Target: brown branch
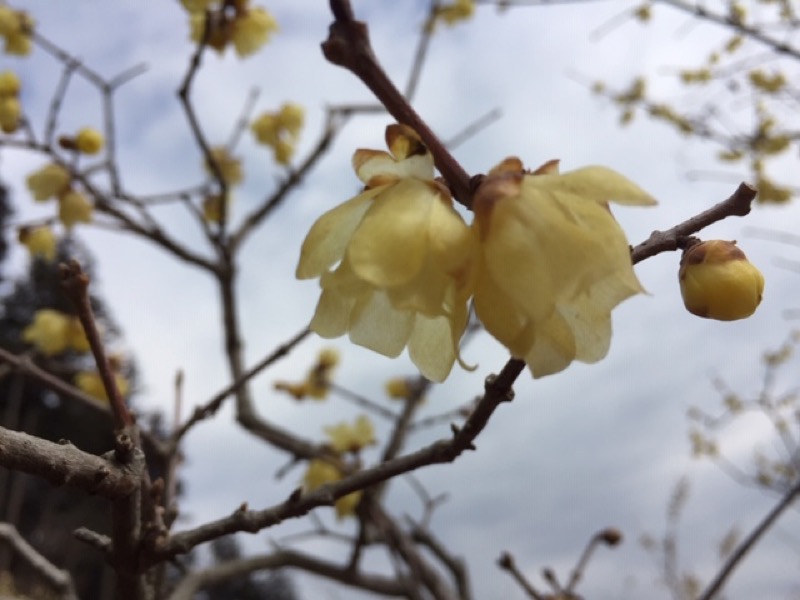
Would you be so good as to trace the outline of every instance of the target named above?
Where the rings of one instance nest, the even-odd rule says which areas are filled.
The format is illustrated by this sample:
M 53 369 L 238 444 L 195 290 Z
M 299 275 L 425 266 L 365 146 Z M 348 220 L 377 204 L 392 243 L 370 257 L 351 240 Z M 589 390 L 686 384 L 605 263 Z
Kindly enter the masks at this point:
M 698 600 L 710 600 L 720 591 L 734 571 L 748 553 L 777 520 L 781 515 L 800 495 L 800 479 L 784 496 L 747 537 L 737 547 L 722 567 L 713 580 L 698 598 Z
M 288 549 L 283 549 L 273 554 L 251 558 L 235 560 L 193 573 L 184 578 L 169 598 L 169 600 L 192 600 L 197 592 L 207 586 L 242 576 L 256 571 L 271 570 L 282 568 L 296 568 L 342 584 L 383 596 L 405 597 L 408 589 L 414 586 L 414 582 L 407 578 L 393 578 L 356 572 L 330 562 Z
M 208 401 L 204 405 L 196 407 L 191 417 L 173 433 L 170 443 L 172 447 L 176 447 L 183 437 L 196 423 L 213 415 L 217 412 L 226 398 L 237 391 L 254 377 L 281 358 L 285 356 L 297 345 L 310 335 L 310 330 L 305 328 L 292 338 L 278 347 L 258 363 L 245 372 L 240 378 L 216 394 Z
M 497 562 L 498 566 L 503 570 L 507 571 L 526 593 L 528 597 L 534 600 L 546 600 L 546 597 L 540 594 L 527 579 L 518 568 L 512 555 L 507 552 L 503 552 Z
M 684 239 L 710 225 L 730 216 L 746 216 L 750 212 L 752 203 L 757 195 L 757 190 L 745 183 L 741 183 L 734 193 L 724 201 L 666 231 L 654 231 L 647 240 L 634 247 L 632 251 L 632 260 L 634 264 L 665 251 L 674 251 L 680 248 Z
M 0 465 L 10 470 L 16 470 L 40 477 L 56 485 L 66 485 L 111 499 L 127 496 L 134 491 L 138 484 L 132 472 L 126 467 L 106 458 L 93 455 L 80 450 L 68 442 L 55 443 L 21 432 L 14 431 L 0 427 Z
M 226 534 L 241 531 L 256 532 L 291 518 L 302 517 L 315 507 L 331 505 L 338 499 L 350 493 L 387 480 L 395 476 L 432 464 L 452 462 L 466 450 L 474 450 L 473 442 L 485 427 L 493 413 L 499 405 L 513 398 L 512 385 L 524 368 L 524 362 L 511 358 L 497 377 L 493 375 L 486 378 L 485 394 L 461 429 L 454 429 L 453 438 L 438 441 L 415 452 L 398 457 L 369 469 L 356 472 L 339 481 L 325 485 L 311 492 L 304 494 L 295 492 L 287 501 L 268 509 L 257 511 L 241 508 L 228 516 L 176 534 L 154 548 L 151 558 L 156 561 L 166 559 L 188 551 L 198 545 Z
M 72 260 L 67 264 L 60 264 L 59 273 L 62 287 L 74 306 L 87 338 L 105 390 L 108 396 L 115 427 L 119 432 L 133 425 L 133 418 L 120 393 L 116 383 L 114 373 L 109 363 L 94 317 L 88 293 L 89 279 L 77 261 Z
M 27 565 L 35 571 L 42 580 L 47 581 L 47 585 L 55 590 L 61 600 L 78 600 L 69 571 L 60 569 L 41 554 L 23 538 L 11 523 L 0 523 L 0 539 L 13 548 L 16 554 L 24 560 Z
M 421 138 L 434 157 L 436 166 L 449 185 L 455 198 L 466 207 L 471 207 L 470 177 L 425 122 L 410 105 L 383 70 L 375 56 L 369 40 L 368 28 L 365 23 L 355 20 L 348 0 L 329 0 L 335 19 L 329 29 L 329 37 L 322 45 L 323 53 L 328 61 L 351 71 L 368 87 L 388 111 L 397 121 L 413 128 Z

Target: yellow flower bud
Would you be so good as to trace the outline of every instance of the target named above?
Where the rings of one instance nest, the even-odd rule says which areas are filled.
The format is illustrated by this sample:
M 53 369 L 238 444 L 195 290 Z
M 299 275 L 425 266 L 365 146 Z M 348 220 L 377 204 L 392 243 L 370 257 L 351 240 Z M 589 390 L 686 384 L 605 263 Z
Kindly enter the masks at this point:
M 5 96 L 15 96 L 19 93 L 21 85 L 18 76 L 12 71 L 3 71 L 0 75 L 0 95 Z
M 684 252 L 680 262 L 679 277 L 681 291 L 684 303 L 688 311 L 700 317 L 729 321 L 747 318 L 753 314 L 761 301 L 764 287 L 764 276 L 753 264 L 748 261 L 744 253 L 733 242 L 721 240 L 712 240 L 693 245 Z
M 93 206 L 82 192 L 71 190 L 59 198 L 59 218 L 67 229 L 71 229 L 76 223 L 90 223 L 92 220 Z
M 21 244 L 25 245 L 32 257 L 39 257 L 49 262 L 55 259 L 56 253 L 56 238 L 51 228 L 47 226 L 39 226 L 35 227 L 21 227 L 18 233 L 18 238 Z
M 23 341 L 33 344 L 37 350 L 46 356 L 51 356 L 59 354 L 67 349 L 69 342 L 69 317 L 61 312 L 51 309 L 42 309 L 35 312 L 33 322 L 25 328 L 22 334 Z
M 204 218 L 207 222 L 218 223 L 221 221 L 222 208 L 223 204 L 221 195 L 217 194 L 208 196 L 203 200 L 202 209 Z M 229 208 L 230 204 L 230 195 L 228 195 L 225 204 L 226 208 Z
M 386 392 L 390 399 L 405 400 L 411 396 L 411 390 L 409 384 L 409 380 L 406 378 L 393 378 L 386 381 L 385 388 Z
M 29 54 L 32 46 L 30 34 L 34 25 L 33 19 L 26 13 L 22 11 L 16 11 L 5 5 L 0 5 L 0 37 L 4 38 L 5 44 L 5 52 L 8 54 L 22 56 Z
M 75 138 L 75 146 L 79 152 L 90 155 L 98 154 L 104 145 L 104 137 L 100 132 L 92 128 L 87 127 L 80 129 Z
M 4 133 L 9 134 L 13 133 L 18 130 L 21 114 L 21 105 L 17 97 L 13 96 L 0 96 L 0 128 Z

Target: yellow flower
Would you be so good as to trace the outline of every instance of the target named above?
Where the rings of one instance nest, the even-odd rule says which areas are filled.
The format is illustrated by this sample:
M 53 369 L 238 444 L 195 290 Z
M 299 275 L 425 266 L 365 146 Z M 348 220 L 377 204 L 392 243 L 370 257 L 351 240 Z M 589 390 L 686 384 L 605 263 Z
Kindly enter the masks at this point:
M 82 325 L 78 317 L 71 317 L 68 321 L 67 334 L 66 332 L 68 346 L 72 348 L 75 351 L 81 353 L 89 352 L 91 350 L 89 342 Z
M 9 134 L 13 133 L 18 130 L 22 111 L 20 102 L 17 97 L 11 96 L 0 96 L 0 128 L 4 133 Z
M 0 96 L 16 96 L 20 93 L 21 84 L 17 75 L 12 71 L 4 71 L 0 73 Z
M 340 454 L 348 452 L 356 453 L 366 446 L 375 444 L 376 442 L 373 425 L 367 416 L 361 415 L 356 419 L 354 425 L 349 425 L 345 421 L 333 426 L 323 428 L 330 440 L 330 446 L 335 452 Z
M 269 41 L 270 35 L 278 29 L 277 23 L 273 16 L 260 6 L 253 8 L 246 8 L 235 17 L 232 26 L 231 40 L 239 57 L 245 57 L 256 52 L 262 46 Z
M 411 395 L 411 389 L 409 385 L 409 380 L 406 378 L 393 378 L 386 381 L 385 388 L 387 394 L 391 399 L 400 400 L 407 400 Z
M 202 209 L 205 220 L 214 223 L 219 223 L 221 219 L 222 200 L 222 196 L 218 194 L 208 196 L 203 200 Z M 230 194 L 226 195 L 227 200 L 226 205 L 228 217 L 230 214 Z
M 31 41 L 30 34 L 34 25 L 33 19 L 26 13 L 22 11 L 16 11 L 5 5 L 0 5 L 0 36 L 4 37 L 5 45 L 5 52 L 9 54 L 23 56 L 29 54 L 31 49 Z
M 59 218 L 66 228 L 71 229 L 76 223 L 89 223 L 92 221 L 93 207 L 91 203 L 82 192 L 71 190 L 59 197 Z
M 304 111 L 301 106 L 291 103 L 284 103 L 277 113 L 264 113 L 251 124 L 251 130 L 258 142 L 273 148 L 275 159 L 279 164 L 286 165 L 291 161 L 304 121 Z
M 454 25 L 463 20 L 467 20 L 473 15 L 475 8 L 475 4 L 474 0 L 455 0 L 450 4 L 438 7 L 436 14 L 436 18 L 443 21 L 450 26 Z
M 343 476 L 337 467 L 320 459 L 315 459 L 309 462 L 308 468 L 304 476 L 304 490 L 308 492 L 314 491 L 326 484 L 341 480 Z M 335 504 L 335 508 L 338 519 L 354 515 L 357 507 L 361 499 L 362 491 L 357 491 L 342 497 Z
M 218 0 L 180 0 L 185 9 L 190 13 L 194 13 L 203 12 L 212 8 L 212 5 L 217 3 Z
M 320 353 L 315 364 L 307 374 L 305 381 L 296 384 L 287 382 L 279 381 L 274 384 L 275 389 L 287 392 L 297 400 L 302 400 L 309 397 L 319 400 L 325 399 L 330 388 L 332 372 L 339 362 L 339 353 L 334 349 L 324 349 Z
M 86 394 L 104 402 L 108 402 L 108 395 L 98 372 L 96 371 L 83 371 L 76 374 L 74 381 L 76 387 Z M 125 377 L 118 373 L 114 373 L 114 379 L 120 395 L 124 397 L 128 395 L 129 389 L 129 383 Z
M 26 180 L 27 185 L 33 196 L 36 201 L 43 201 L 60 195 L 68 189 L 71 177 L 69 171 L 62 166 L 55 163 L 51 163 L 29 175 Z
M 32 257 L 39 257 L 49 262 L 55 259 L 57 246 L 55 234 L 49 226 L 44 225 L 33 227 L 21 227 L 18 233 L 18 239 L 28 250 Z
M 621 301 L 643 290 L 632 269 L 629 246 L 624 233 L 612 215 L 606 202 L 613 200 L 624 204 L 647 205 L 656 203 L 649 195 L 620 174 L 603 167 L 587 167 L 562 175 L 557 174 L 557 161 L 551 161 L 533 174 L 524 172 L 520 160 L 512 157 L 499 165 L 484 179 L 474 198 L 475 227 L 481 250 L 474 300 L 475 311 L 487 330 L 507 347 L 513 356 L 524 360 L 536 378 L 563 370 L 574 360 L 593 363 L 607 355 L 611 334 L 610 312 Z
M 75 145 L 78 151 L 85 154 L 92 155 L 97 154 L 104 147 L 104 137 L 100 132 L 92 128 L 87 127 L 79 130 L 75 138 Z
M 33 344 L 44 356 L 52 356 L 65 351 L 69 344 L 70 317 L 56 310 L 50 309 L 40 309 L 35 312 L 33 322 L 25 328 L 22 334 L 23 341 Z
M 227 148 L 223 147 L 215 147 L 210 150 L 211 154 L 211 158 L 218 167 L 223 180 L 229 185 L 235 185 L 241 182 L 243 178 L 243 173 L 240 160 L 230 154 Z M 213 174 L 213 170 L 209 164 L 205 165 L 206 170 L 209 174 Z
M 680 262 L 679 277 L 681 291 L 685 306 L 689 312 L 701 317 L 725 321 L 744 319 L 752 315 L 760 303 L 763 295 L 764 277 L 756 267 L 748 261 L 744 253 L 732 242 L 720 240 L 712 240 L 693 245 L 685 250 Z
M 230 22 L 225 19 L 222 11 L 216 11 L 211 13 L 208 38 L 206 41 L 207 45 L 220 53 L 224 50 L 229 41 L 230 31 Z M 190 12 L 190 39 L 199 44 L 205 32 L 206 24 L 206 12 Z
M 474 243 L 473 235 L 453 207 L 449 191 L 433 179 L 433 159 L 414 132 L 401 124 L 387 127 L 387 143 L 392 153 L 358 149 L 353 159 L 355 170 L 366 186 L 365 191 L 321 216 L 312 227 L 303 243 L 296 275 L 299 279 L 318 278 L 323 291 L 310 327 L 322 337 L 331 338 L 348 333 L 351 341 L 389 357 L 396 357 L 407 345 L 412 360 L 426 377 L 435 381 L 444 381 L 458 356 L 458 344 L 467 322 Z

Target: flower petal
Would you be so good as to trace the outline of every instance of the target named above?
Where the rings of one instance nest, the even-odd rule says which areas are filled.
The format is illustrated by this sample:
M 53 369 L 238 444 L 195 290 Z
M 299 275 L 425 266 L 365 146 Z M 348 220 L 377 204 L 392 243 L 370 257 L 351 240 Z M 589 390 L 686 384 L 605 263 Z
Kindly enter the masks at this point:
M 573 195 L 599 202 L 613 201 L 620 204 L 631 205 L 653 205 L 657 203 L 655 199 L 637 185 L 622 175 L 611 169 L 599 166 L 588 166 L 560 175 L 540 175 L 533 177 L 525 177 L 526 184 L 533 187 L 546 189 L 557 194 L 566 194 Z
M 408 311 L 400 311 L 393 308 L 386 294 L 380 291 L 375 291 L 363 295 L 358 298 L 352 311 L 349 326 L 351 342 L 357 344 L 389 357 L 396 357 L 402 352 L 411 334 L 414 321 L 414 314 Z
M 383 188 L 376 188 L 364 192 L 325 213 L 313 224 L 302 245 L 300 258 L 296 273 L 297 279 L 305 279 L 318 277 L 335 264 L 342 259 L 347 245 L 353 233 L 372 204 L 372 200 L 381 192 Z
M 421 271 L 428 249 L 428 231 L 427 224 L 432 204 L 437 201 L 436 191 L 430 186 L 418 180 L 406 179 L 394 184 L 377 199 L 364 216 L 360 225 L 354 233 L 347 249 L 347 254 L 356 275 L 377 287 L 384 287 L 400 285 L 409 281 Z
M 433 179 L 434 171 L 434 163 L 431 154 L 418 154 L 399 161 L 386 152 L 360 149 L 355 152 L 353 159 L 353 166 L 359 179 L 369 187 L 375 186 L 375 181 L 409 178 L 426 179 Z
M 449 374 L 456 359 L 456 355 L 453 344 L 453 338 L 451 324 L 447 318 L 442 316 L 433 318 L 417 315 L 412 333 L 408 342 L 409 355 L 414 364 L 418 367 L 423 376 L 434 382 L 443 382 Z

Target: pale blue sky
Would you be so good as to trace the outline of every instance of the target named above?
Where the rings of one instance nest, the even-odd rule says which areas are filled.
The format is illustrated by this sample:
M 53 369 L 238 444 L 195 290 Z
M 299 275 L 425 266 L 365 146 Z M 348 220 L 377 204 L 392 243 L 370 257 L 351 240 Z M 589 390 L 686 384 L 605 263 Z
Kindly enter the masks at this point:
M 677 254 L 661 255 L 636 267 L 649 296 L 634 297 L 614 312 L 615 333 L 608 358 L 595 366 L 576 365 L 559 375 L 536 381 L 523 373 L 512 405 L 502 407 L 477 442 L 478 449 L 453 465 L 428 468 L 418 474 L 433 495 L 447 491 L 452 497 L 434 516 L 434 528 L 445 543 L 468 560 L 478 598 L 524 597 L 493 562 L 506 549 L 533 579 L 547 565 L 565 577 L 586 541 L 599 528 L 614 525 L 627 536 L 623 547 L 597 554 L 579 591 L 592 599 L 668 597 L 656 584 L 659 570 L 635 541 L 644 532 L 663 532 L 667 499 L 679 476 L 689 474 L 693 487 L 682 531 L 681 555 L 687 567 L 708 579 L 716 564 L 716 544 L 733 522 L 748 530 L 767 510 L 774 499 L 734 484 L 711 466 L 690 460 L 685 413 L 691 404 L 713 411 L 719 402 L 709 379 L 716 373 L 745 394 L 758 391 L 761 351 L 781 344 L 788 326 L 780 311 L 797 305 L 797 276 L 773 265 L 774 257 L 797 255 L 797 249 L 743 236 L 744 224 L 797 231 L 798 208 L 758 208 L 748 220 L 732 219 L 711 227 L 706 236 L 737 240 L 767 278 L 764 302 L 753 318 L 732 324 L 699 319 L 684 311 L 677 285 Z M 616 110 L 595 98 L 577 79 L 602 78 L 622 87 L 636 71 L 655 72 L 654 89 L 667 98 L 682 94 L 668 70 L 697 63 L 720 33 L 709 26 L 686 31 L 687 18 L 663 8 L 649 27 L 627 22 L 597 43 L 588 36 L 631 3 L 611 1 L 508 11 L 482 7 L 473 21 L 435 36 L 414 106 L 445 139 L 494 107 L 505 111 L 502 119 L 458 148 L 455 154 L 470 173 L 483 172 L 508 155 L 519 155 L 529 167 L 560 157 L 563 171 L 594 163 L 616 168 L 660 199 L 658 208 L 615 210 L 634 244 L 730 195 L 736 182 L 688 181 L 686 171 L 714 167 L 714 147 L 681 139 L 664 127 L 645 122 L 619 130 Z M 131 190 L 142 193 L 169 190 L 198 181 L 200 161 L 175 95 L 190 53 L 185 15 L 177 2 L 27 0 L 41 31 L 108 77 L 143 61 L 149 70 L 120 92 L 118 112 L 123 178 Z M 100 284 L 143 373 L 139 405 L 171 411 L 172 379 L 177 368 L 185 370 L 187 403 L 201 403 L 226 383 L 216 291 L 208 279 L 132 238 L 84 227 L 79 232 L 98 256 Z M 371 101 L 368 93 L 352 74 L 326 63 L 318 50 L 329 23 L 326 1 L 267 2 L 282 28 L 272 44 L 248 61 L 208 54 L 194 90 L 198 112 L 212 143 L 224 143 L 251 87 L 261 88 L 257 111 L 275 108 L 288 99 L 305 105 L 308 115 L 299 157 L 309 150 L 320 132 L 325 104 Z M 382 148 L 386 116 L 365 116 L 349 122 L 324 161 L 246 247 L 239 292 L 250 363 L 302 328 L 312 314 L 319 288 L 293 278 L 300 241 L 314 219 L 358 189 L 349 158 L 356 147 Z M 299 480 L 299 468 L 277 483 L 272 476 L 285 459 L 233 428 L 231 411 L 225 409 L 213 423 L 202 425 L 187 438 L 183 527 L 228 513 L 245 500 L 256 509 L 280 502 Z M 381 401 L 386 378 L 413 373 L 408 359 L 386 360 L 340 339 L 332 343 L 314 338 L 253 384 L 259 408 L 277 422 L 307 436 L 321 438 L 323 425 L 354 417 L 357 412 L 339 401 L 299 406 L 271 391 L 275 379 L 301 378 L 319 348 L 333 345 L 344 353 L 338 382 Z M 421 18 L 413 3 L 372 3 L 354 2 L 356 13 L 369 21 L 377 54 L 394 80 L 405 82 Z M 787 598 L 799 556 L 780 536 L 771 536 L 731 581 L 729 598 Z M 508 354 L 485 334 L 468 346 L 465 360 L 481 365 L 474 374 L 456 370 L 446 384 L 433 390 L 424 412 L 435 415 L 479 395 L 484 377 L 502 367 Z M 51 59 L 38 50 L 24 62 L 3 57 L 0 68 L 17 68 L 23 80 L 23 103 L 38 125 L 58 76 Z M 281 173 L 246 134 L 240 149 L 248 180 L 236 193 L 233 220 L 271 191 Z M 0 173 L 13 184 L 19 214 L 34 218 L 52 209 L 31 204 L 20 182 L 43 161 L 31 155 L 3 151 Z M 60 131 L 100 122 L 96 97 L 85 85 L 71 89 Z M 350 591 L 299 574 L 296 579 L 305 598 L 354 598 Z M 757 426 L 739 429 L 726 444 L 744 461 L 762 433 Z M 406 484 L 398 481 L 390 498 L 393 510 L 419 515 L 419 505 Z M 198 232 L 175 211 L 163 211 L 165 227 L 193 245 Z M 294 521 L 247 539 L 251 552 L 267 549 L 266 541 L 304 528 Z M 444 426 L 411 437 L 409 450 L 450 431 Z M 300 546 L 340 557 L 341 549 L 321 541 Z M 797 531 L 797 514 L 788 514 L 779 527 Z

